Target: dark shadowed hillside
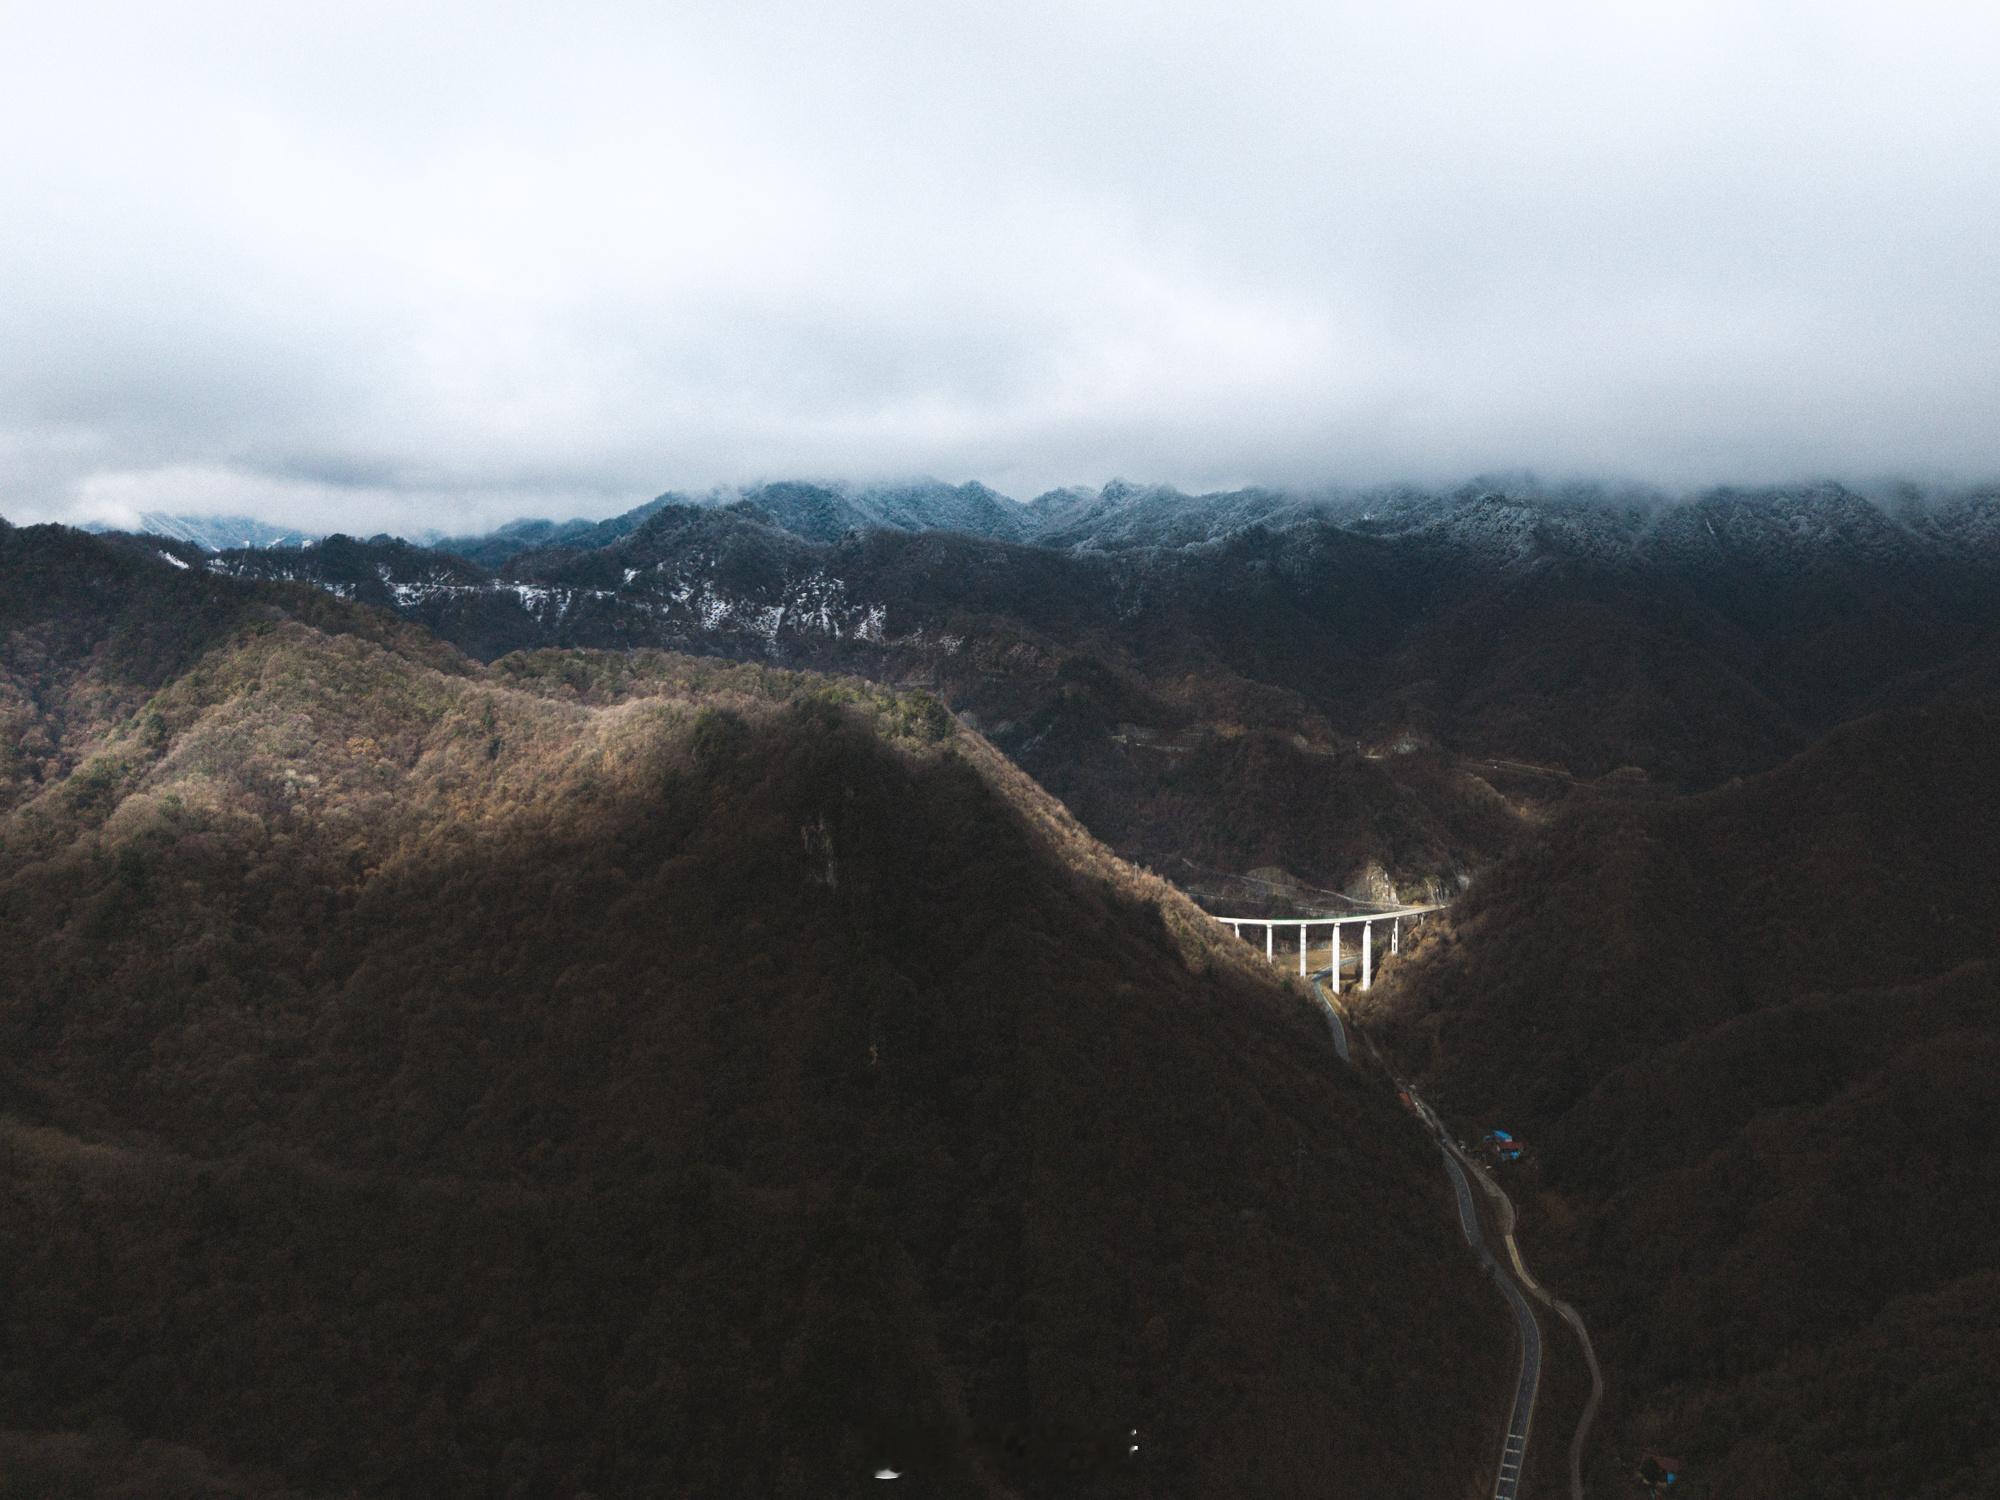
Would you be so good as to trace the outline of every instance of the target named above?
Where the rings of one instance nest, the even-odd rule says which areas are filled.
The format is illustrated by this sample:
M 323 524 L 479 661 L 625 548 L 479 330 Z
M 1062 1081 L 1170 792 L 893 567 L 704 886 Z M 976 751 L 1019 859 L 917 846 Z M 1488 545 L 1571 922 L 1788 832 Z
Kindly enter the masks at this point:
M 2000 707 L 1974 702 L 1858 721 L 1776 772 L 1693 799 L 1572 815 L 1481 881 L 1455 914 L 1453 938 L 1426 950 L 1381 997 L 1378 1030 L 1467 1131 L 1508 1124 L 1534 1143 L 1528 1226 L 1555 1277 L 1586 1311 L 1612 1374 L 1613 1444 L 1685 1456 L 1701 1480 L 1693 1494 L 1948 1497 L 1991 1493 L 2000 1479 L 2000 1243 L 2000 1161 L 1993 1149 L 2000 1090 Z
M 49 1494 L 844 1495 L 892 1466 L 927 1494 L 1153 1495 L 1461 1494 L 1490 1449 L 1508 1352 L 1500 1311 L 1456 1237 L 1434 1156 L 1382 1091 L 1337 1066 L 1320 1017 L 1164 885 L 1117 863 L 1029 781 L 926 696 L 712 660 L 544 651 L 481 669 L 323 594 L 287 595 L 165 568 L 118 587 L 129 553 L 67 533 L 7 532 L 4 653 L 16 713 L 55 746 L 19 771 L 0 844 L 0 1450 Z

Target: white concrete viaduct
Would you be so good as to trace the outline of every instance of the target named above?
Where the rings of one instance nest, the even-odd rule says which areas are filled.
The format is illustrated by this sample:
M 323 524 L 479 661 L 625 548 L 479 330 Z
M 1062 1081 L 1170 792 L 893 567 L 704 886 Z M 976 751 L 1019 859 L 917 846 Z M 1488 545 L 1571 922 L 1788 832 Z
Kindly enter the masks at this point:
M 1338 994 L 1341 986 L 1341 927 L 1357 925 L 1361 927 L 1360 962 L 1360 989 L 1366 990 L 1372 987 L 1373 965 L 1373 925 L 1383 922 L 1389 923 L 1389 953 L 1399 952 L 1401 924 L 1405 921 L 1417 922 L 1426 914 L 1443 909 L 1444 902 L 1391 907 L 1378 911 L 1337 916 L 1322 916 L 1306 918 L 1216 917 L 1241 939 L 1244 928 L 1264 928 L 1266 959 L 1276 964 L 1275 931 L 1279 928 L 1296 929 L 1300 976 L 1308 972 L 1309 929 L 1330 928 L 1330 961 L 1332 990 Z

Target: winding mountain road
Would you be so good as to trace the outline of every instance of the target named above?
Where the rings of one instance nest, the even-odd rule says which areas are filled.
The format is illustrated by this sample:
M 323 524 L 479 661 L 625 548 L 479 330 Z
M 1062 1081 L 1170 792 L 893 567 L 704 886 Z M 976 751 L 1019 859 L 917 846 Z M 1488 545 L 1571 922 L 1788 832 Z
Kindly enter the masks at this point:
M 1581 1414 L 1569 1450 L 1571 1500 L 1583 1500 L 1582 1458 L 1588 1435 L 1602 1401 L 1604 1390 L 1602 1372 L 1581 1315 L 1573 1306 L 1553 1296 L 1534 1279 L 1521 1256 L 1514 1233 L 1516 1214 L 1510 1198 L 1480 1166 L 1467 1160 L 1493 1204 L 1496 1218 L 1515 1278 L 1528 1293 L 1568 1323 L 1577 1336 L 1591 1377 L 1592 1389 Z
M 1565 1321 L 1576 1334 L 1593 1384 L 1571 1440 L 1568 1456 L 1570 1500 L 1583 1500 L 1582 1458 L 1604 1391 L 1601 1369 L 1582 1317 L 1571 1305 L 1552 1296 L 1529 1272 L 1515 1237 L 1516 1213 L 1510 1198 L 1492 1177 L 1459 1147 L 1426 1103 L 1415 1099 L 1417 1109 L 1439 1143 L 1458 1198 L 1461 1223 L 1514 1309 L 1523 1341 L 1522 1365 L 1494 1496 L 1496 1500 L 1513 1500 L 1534 1412 L 1541 1358 L 1541 1328 L 1525 1298 L 1532 1297 Z M 1504 1266 L 1489 1255 L 1478 1238 L 1479 1218 L 1467 1176 L 1476 1179 L 1491 1208 L 1495 1230 L 1507 1254 Z
M 1313 988 L 1320 1001 L 1325 1014 L 1337 1053 L 1343 1063 L 1351 1064 L 1350 1048 L 1344 1025 L 1338 1009 L 1328 998 L 1321 986 L 1319 975 L 1315 974 L 1312 978 Z
M 1478 1169 L 1460 1154 L 1425 1106 L 1419 1104 L 1419 1110 L 1438 1138 L 1447 1171 L 1456 1193 L 1462 1230 L 1480 1258 L 1482 1266 L 1493 1276 L 1515 1315 L 1522 1353 L 1493 1493 L 1494 1500 L 1515 1500 L 1538 1397 L 1542 1360 L 1542 1331 L 1523 1289 L 1508 1266 L 1495 1259 L 1486 1246 L 1466 1169 Z
M 1502 1291 L 1515 1315 L 1522 1352 L 1493 1492 L 1494 1500 L 1516 1500 L 1539 1393 L 1543 1346 L 1542 1329 L 1528 1298 L 1539 1301 L 1564 1320 L 1577 1334 L 1591 1377 L 1592 1389 L 1573 1435 L 1568 1456 L 1571 1500 L 1583 1500 L 1582 1455 L 1604 1392 L 1601 1370 L 1582 1318 L 1572 1306 L 1553 1297 L 1529 1273 L 1515 1239 L 1516 1214 L 1511 1200 L 1492 1177 L 1461 1149 L 1430 1107 L 1412 1092 L 1410 1097 L 1419 1116 L 1439 1146 L 1454 1191 L 1462 1232 Z M 1339 1006 L 1327 995 L 1316 973 L 1311 982 L 1328 1020 L 1337 1051 L 1344 1062 L 1351 1062 L 1348 1037 Z M 1489 1250 L 1471 1181 L 1476 1180 L 1492 1214 L 1495 1232 L 1505 1251 L 1504 1263 Z

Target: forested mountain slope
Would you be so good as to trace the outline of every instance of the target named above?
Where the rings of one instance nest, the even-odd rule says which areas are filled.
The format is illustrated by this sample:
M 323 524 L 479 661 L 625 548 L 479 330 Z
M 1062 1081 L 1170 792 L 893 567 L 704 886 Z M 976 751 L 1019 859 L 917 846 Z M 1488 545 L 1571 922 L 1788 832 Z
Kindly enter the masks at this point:
M 1708 1494 L 1949 1497 L 1989 1493 L 2000 1480 L 2000 1163 L 1992 1148 L 2000 1091 L 2000 705 L 1988 698 L 1858 721 L 1774 772 L 1700 797 L 1571 815 L 1481 880 L 1453 915 L 1451 939 L 1427 947 L 1378 998 L 1377 1031 L 1466 1131 L 1504 1124 L 1533 1142 L 1527 1227 L 1552 1278 L 1584 1308 L 1612 1376 L 1613 1439 L 1686 1457 Z
M 663 654 L 532 653 L 483 668 L 357 606 L 142 563 L 129 551 L 50 528 L 4 533 L 5 662 L 15 706 L 54 746 L 17 771 L 0 835 L 0 1452 L 76 1494 L 173 1481 L 210 1494 L 528 1495 L 853 1494 L 892 1466 L 924 1493 L 1151 1496 L 1459 1493 L 1488 1449 L 1508 1351 L 1499 1308 L 1459 1243 L 1431 1152 L 1381 1091 L 1337 1066 L 1320 1016 L 1168 888 L 1116 862 L 1037 788 L 923 694 Z
M 1207 497 L 1130 485 L 1052 494 L 1023 507 L 969 487 L 872 491 L 783 483 L 700 504 L 668 496 L 589 530 L 522 531 L 462 545 L 489 566 L 387 540 L 224 554 L 206 565 L 250 577 L 299 579 L 398 610 L 483 659 L 534 645 L 651 646 L 840 671 L 931 689 L 979 726 L 1122 853 L 1161 869 L 1279 867 L 1319 885 L 1409 894 L 1450 891 L 1553 805 L 1656 787 L 1692 791 L 1771 768 L 1847 718 L 1981 671 L 2000 628 L 2000 502 L 1983 493 L 1899 509 L 1831 485 L 1711 493 L 1683 500 L 1518 486 L 1301 498 L 1254 490 Z M 1329 839 L 1316 808 L 1359 808 Z

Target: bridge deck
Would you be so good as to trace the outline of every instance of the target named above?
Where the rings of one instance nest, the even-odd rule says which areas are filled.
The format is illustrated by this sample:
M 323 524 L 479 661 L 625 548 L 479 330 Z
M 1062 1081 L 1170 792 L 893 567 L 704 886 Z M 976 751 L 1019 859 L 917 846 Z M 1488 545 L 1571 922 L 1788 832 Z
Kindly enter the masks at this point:
M 1314 927 L 1345 925 L 1421 915 L 1445 909 L 1445 903 L 1430 903 L 1390 908 L 1377 911 L 1344 915 L 1325 915 L 1309 917 L 1294 917 L 1232 916 L 1211 914 L 1214 920 L 1227 924 Z

